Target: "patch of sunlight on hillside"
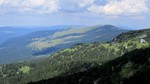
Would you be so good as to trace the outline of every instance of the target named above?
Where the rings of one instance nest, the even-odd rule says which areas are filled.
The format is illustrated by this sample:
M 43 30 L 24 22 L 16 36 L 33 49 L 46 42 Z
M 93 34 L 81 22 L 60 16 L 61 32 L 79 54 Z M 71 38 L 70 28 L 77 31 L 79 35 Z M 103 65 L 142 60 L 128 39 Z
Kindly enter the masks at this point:
M 71 34 L 80 34 L 85 33 L 93 29 L 97 28 L 97 26 L 92 26 L 94 27 L 80 28 L 72 28 L 65 31 L 56 32 L 56 33 L 51 36 L 38 38 L 33 38 L 32 40 L 33 42 L 27 45 L 27 47 L 32 48 L 34 50 L 40 50 L 50 47 L 55 46 L 59 44 L 62 44 L 74 42 L 69 40 L 74 39 L 78 39 L 84 36 L 85 35 L 81 35 L 71 36 Z M 64 38 L 65 35 L 69 35 L 65 37 Z M 60 37 L 61 37 L 62 35 L 62 38 L 57 38 Z
M 75 33 L 80 34 L 81 34 L 89 31 L 97 27 L 93 26 L 93 27 L 83 28 L 72 28 L 65 31 L 56 32 L 52 37 L 55 37 L 53 38 L 58 37 L 59 37 L 71 34 L 77 34 Z
M 29 44 L 28 47 L 32 48 L 34 50 L 42 50 L 42 49 L 50 47 L 55 46 L 59 44 L 63 44 L 73 42 L 68 40 L 75 39 L 77 39 L 82 37 L 85 35 L 80 35 L 78 36 L 68 36 L 63 38 L 57 39 L 50 40 L 52 39 L 48 40 L 46 40 L 42 41 L 44 40 L 39 41 L 35 41 Z
M 33 49 L 34 50 L 41 50 L 50 46 L 51 46 L 51 43 L 49 43 L 46 41 L 36 41 L 31 43 L 26 47 L 29 47 Z
M 29 73 L 30 69 L 30 67 L 28 66 L 24 66 L 22 67 L 18 70 L 24 73 Z

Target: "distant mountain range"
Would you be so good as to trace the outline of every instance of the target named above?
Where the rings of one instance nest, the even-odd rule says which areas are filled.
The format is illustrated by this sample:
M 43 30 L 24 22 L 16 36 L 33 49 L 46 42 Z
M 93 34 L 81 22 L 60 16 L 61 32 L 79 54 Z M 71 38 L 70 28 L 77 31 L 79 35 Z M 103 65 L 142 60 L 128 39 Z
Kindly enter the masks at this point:
M 62 49 L 67 48 L 77 43 L 81 43 L 100 42 L 105 42 L 110 41 L 120 33 L 128 31 L 111 25 L 101 25 L 101 26 L 83 27 L 82 28 L 78 27 L 73 27 L 59 26 L 55 26 L 49 30 L 45 30 L 33 32 L 25 35 L 19 36 L 20 35 L 19 33 L 23 34 L 23 29 L 15 31 L 22 31 L 17 34 L 18 36 L 19 37 L 11 38 L 0 44 L 0 54 L 1 52 L 0 59 L 0 63 L 5 63 L 12 62 L 18 60 L 24 60 L 42 56 L 45 55 L 50 54 Z M 35 31 L 34 29 L 32 30 L 24 32 L 24 34 L 32 31 Z M 11 31 L 9 32 L 10 34 L 11 32 Z M 8 33 L 8 31 L 6 32 Z
M 0 27 L 0 43 L 1 43 L 7 40 L 8 39 L 20 36 L 33 32 L 37 31 L 46 30 L 53 30 L 67 28 L 73 27 L 77 27 L 79 26 L 71 25 L 55 25 L 57 26 L 53 26 L 47 27 L 48 26 L 44 27 Z

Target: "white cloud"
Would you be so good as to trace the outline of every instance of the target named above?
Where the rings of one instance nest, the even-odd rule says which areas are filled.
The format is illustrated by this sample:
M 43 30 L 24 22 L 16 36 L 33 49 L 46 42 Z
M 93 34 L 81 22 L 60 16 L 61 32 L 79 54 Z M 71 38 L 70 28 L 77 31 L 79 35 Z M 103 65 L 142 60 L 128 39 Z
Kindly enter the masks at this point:
M 78 3 L 79 7 L 83 7 L 88 6 L 93 4 L 95 0 L 78 0 Z
M 32 7 L 43 6 L 44 5 L 46 0 L 26 0 L 22 2 L 22 5 L 28 7 Z
M 133 14 L 131 15 L 145 13 L 149 11 L 149 9 L 147 5 L 147 1 L 149 0 L 108 0 L 106 4 L 103 6 L 94 4 L 88 8 L 88 11 L 97 13 L 101 14 L 114 15 L 118 15 L 122 14 L 127 15 Z
M 59 2 L 60 8 L 61 6 L 61 11 L 66 12 L 73 12 L 73 13 L 77 12 L 81 12 L 88 11 L 86 10 L 88 6 L 89 7 L 91 5 L 96 1 L 94 0 L 58 0 Z
M 4 0 L 0 0 L 0 6 L 2 4 Z
M 0 10 L 1 10 L 9 12 L 11 11 L 16 12 L 21 12 L 36 13 L 50 13 L 57 12 L 59 9 L 59 5 L 57 4 L 59 4 L 57 0 L 0 0 L 0 5 L 1 3 Z
M 4 12 L 4 11 L 1 7 L 2 3 L 3 5 L 4 0 L 0 0 L 0 14 L 3 14 Z
M 29 12 L 44 13 L 50 13 L 57 12 L 59 10 L 59 6 L 57 0 L 35 0 L 37 1 L 33 0 L 26 0 L 22 2 L 22 7 L 21 5 L 22 9 L 21 7 L 20 11 L 25 12 Z
M 67 12 L 74 12 L 72 13 L 79 12 L 84 12 L 88 10 L 94 14 L 96 13 L 100 14 L 113 15 L 128 15 L 132 14 L 132 15 L 136 14 L 145 13 L 149 11 L 149 9 L 147 5 L 148 3 L 146 2 L 150 0 L 102 0 L 97 1 L 99 0 L 0 0 L 0 13 L 10 12 L 25 13 L 36 13 L 34 14 L 41 13 L 39 14 L 48 13 L 53 13 L 58 12 L 58 11 L 62 13 Z

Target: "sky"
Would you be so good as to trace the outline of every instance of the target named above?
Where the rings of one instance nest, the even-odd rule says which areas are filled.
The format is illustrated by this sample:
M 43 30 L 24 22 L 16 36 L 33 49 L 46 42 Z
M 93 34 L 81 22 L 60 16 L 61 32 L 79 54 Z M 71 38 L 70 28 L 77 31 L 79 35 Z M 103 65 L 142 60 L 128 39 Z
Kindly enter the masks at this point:
M 150 28 L 150 0 L 0 0 L 0 26 L 40 26 L 61 25 L 89 25 L 110 24 L 118 26 L 134 28 Z

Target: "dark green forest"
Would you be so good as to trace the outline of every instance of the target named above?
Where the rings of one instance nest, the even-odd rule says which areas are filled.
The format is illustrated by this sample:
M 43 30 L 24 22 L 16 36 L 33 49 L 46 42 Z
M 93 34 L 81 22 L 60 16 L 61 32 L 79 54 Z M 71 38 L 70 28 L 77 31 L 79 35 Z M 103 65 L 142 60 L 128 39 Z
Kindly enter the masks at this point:
M 107 62 L 109 63 L 104 63 L 103 65 L 99 66 L 97 66 L 93 68 L 83 71 L 66 76 L 66 74 L 63 75 L 58 77 L 53 78 L 46 80 L 39 81 L 37 82 L 32 82 L 28 84 L 138 84 L 149 84 L 150 82 L 150 58 L 150 48 L 145 48 L 147 49 L 137 49 L 127 53 L 120 57 L 114 60 Z
M 68 84 L 72 83 L 79 84 L 93 84 L 91 83 L 98 84 L 125 84 L 134 83 L 138 78 L 140 82 L 144 82 L 140 84 L 148 84 L 150 65 L 149 67 L 150 45 L 150 29 L 146 29 L 144 30 L 130 31 L 126 33 L 123 33 L 119 35 L 111 41 L 104 43 L 97 42 L 89 43 L 78 43 L 73 46 L 70 48 L 65 49 L 55 53 L 47 57 L 40 59 L 36 60 L 32 60 L 24 62 L 15 63 L 7 64 L 0 65 L 0 84 L 20 84 L 33 83 L 46 84 L 50 83 L 55 84 L 63 84 L 61 83 Z

